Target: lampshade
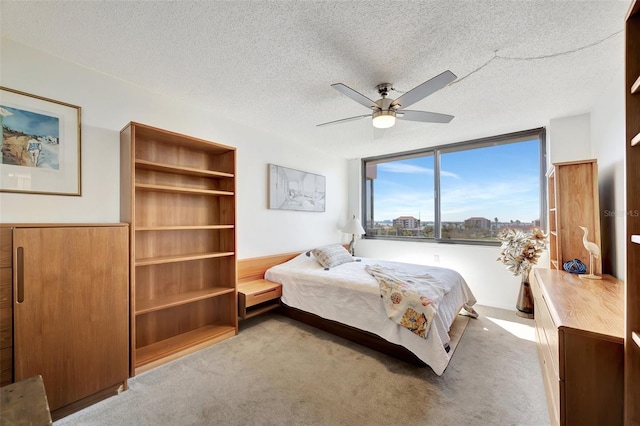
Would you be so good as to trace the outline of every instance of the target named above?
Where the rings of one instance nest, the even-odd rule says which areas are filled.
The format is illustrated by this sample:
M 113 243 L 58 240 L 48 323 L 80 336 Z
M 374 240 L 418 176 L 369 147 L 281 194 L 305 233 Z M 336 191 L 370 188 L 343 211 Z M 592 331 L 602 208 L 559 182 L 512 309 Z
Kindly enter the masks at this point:
M 395 111 L 385 110 L 374 112 L 372 121 L 374 127 L 383 129 L 392 127 L 395 123 L 396 117 Z
M 342 228 L 342 232 L 350 234 L 362 235 L 366 233 L 359 220 L 354 216 L 353 218 L 348 221 L 346 225 Z

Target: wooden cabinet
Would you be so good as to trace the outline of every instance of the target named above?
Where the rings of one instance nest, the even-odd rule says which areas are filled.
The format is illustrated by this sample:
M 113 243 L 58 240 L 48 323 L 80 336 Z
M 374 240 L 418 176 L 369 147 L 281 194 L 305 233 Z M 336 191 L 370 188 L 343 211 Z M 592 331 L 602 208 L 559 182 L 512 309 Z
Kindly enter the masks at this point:
M 121 132 L 121 220 L 131 223 L 131 376 L 135 374 L 237 334 L 236 252 L 235 221 L 235 148 L 131 122 Z
M 626 309 L 625 364 L 625 424 L 634 425 L 640 424 L 640 3 L 634 0 L 627 15 L 625 31 L 626 42 L 625 49 L 626 148 L 626 228 L 627 232 Z
M 598 181 L 597 164 L 596 160 L 585 160 L 572 162 L 554 163 L 552 167 L 547 174 L 548 196 L 549 244 L 550 269 L 562 270 L 565 262 L 575 259 L 580 259 L 589 269 L 590 257 L 583 244 L 583 232 L 580 226 L 586 227 L 588 231 L 588 240 L 601 247 Z M 593 271 L 587 271 L 597 275 L 602 274 L 601 258 L 593 258 Z
M 53 419 L 57 419 L 105 397 L 115 394 L 126 387 L 128 375 L 128 306 L 128 228 L 125 224 L 99 225 L 15 225 L 2 229 L 3 238 L 10 234 L 12 245 L 13 364 L 15 382 L 42 375 Z
M 280 307 L 280 298 L 282 295 L 282 285 L 278 283 L 272 282 L 262 279 L 258 279 L 252 281 L 244 282 L 238 285 L 238 293 L 239 315 L 241 319 L 249 318 L 276 308 Z
M 538 351 L 549 408 L 551 423 L 555 425 L 621 425 L 623 417 L 624 325 L 624 283 L 606 274 L 602 280 L 585 280 L 564 271 L 545 269 L 534 269 L 533 278 L 531 285 L 536 307 L 535 323 Z

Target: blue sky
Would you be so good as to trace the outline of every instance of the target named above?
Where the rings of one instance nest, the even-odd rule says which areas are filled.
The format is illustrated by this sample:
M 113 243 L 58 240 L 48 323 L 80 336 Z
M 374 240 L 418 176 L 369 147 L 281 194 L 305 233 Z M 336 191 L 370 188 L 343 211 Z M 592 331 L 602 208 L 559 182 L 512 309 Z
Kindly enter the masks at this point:
M 516 221 L 529 222 L 540 217 L 539 193 L 540 179 L 539 152 L 539 140 L 530 141 L 441 154 L 441 221 L 463 221 L 470 217 L 485 217 L 493 221 L 497 217 L 500 222 Z M 375 220 L 390 220 L 403 215 L 419 217 L 424 221 L 434 220 L 433 156 L 428 156 L 378 164 L 378 175 L 374 182 L 374 202 Z
M 25 110 L 2 105 L 3 108 L 9 111 L 11 115 L 3 117 L 3 124 L 14 130 L 21 131 L 27 134 L 39 136 L 44 136 L 59 137 L 59 119 L 56 117 L 40 114 Z

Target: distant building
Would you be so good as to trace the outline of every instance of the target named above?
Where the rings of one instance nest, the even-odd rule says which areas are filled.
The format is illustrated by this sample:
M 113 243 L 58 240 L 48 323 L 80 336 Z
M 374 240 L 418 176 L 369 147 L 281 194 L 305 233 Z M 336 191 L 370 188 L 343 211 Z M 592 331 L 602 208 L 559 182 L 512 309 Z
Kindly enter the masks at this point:
M 420 222 L 419 224 L 419 219 L 411 216 L 401 216 L 393 220 L 393 226 L 405 229 L 414 229 L 419 228 Z
M 464 221 L 464 225 L 465 229 L 490 229 L 491 227 L 491 221 L 488 219 L 481 217 L 474 217 L 467 219 Z

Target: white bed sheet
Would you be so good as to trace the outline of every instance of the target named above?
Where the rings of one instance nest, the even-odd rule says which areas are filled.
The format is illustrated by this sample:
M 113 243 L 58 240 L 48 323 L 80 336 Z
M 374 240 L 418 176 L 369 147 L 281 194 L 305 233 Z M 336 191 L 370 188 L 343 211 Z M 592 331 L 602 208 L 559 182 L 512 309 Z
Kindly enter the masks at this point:
M 451 269 L 363 258 L 358 262 L 351 262 L 326 270 L 312 257 L 303 253 L 294 259 L 266 270 L 265 279 L 283 284 L 281 301 L 286 305 L 378 335 L 388 341 L 405 347 L 432 368 L 436 374 L 442 375 L 450 360 L 453 353 L 445 351 L 445 344 L 449 343 L 449 329 L 456 316 L 463 307 L 471 307 L 477 302 L 467 284 L 460 274 Z M 420 337 L 403 327 L 388 319 L 381 297 L 377 280 L 365 271 L 364 266 L 368 264 L 376 264 L 401 269 L 409 273 L 415 274 L 427 272 L 449 286 L 449 290 L 438 307 L 437 312 L 426 339 Z

